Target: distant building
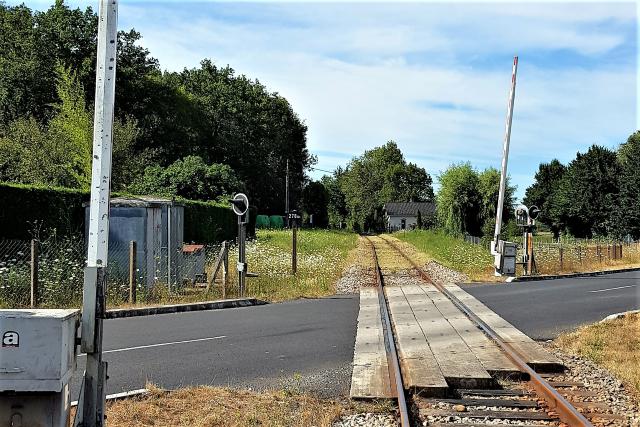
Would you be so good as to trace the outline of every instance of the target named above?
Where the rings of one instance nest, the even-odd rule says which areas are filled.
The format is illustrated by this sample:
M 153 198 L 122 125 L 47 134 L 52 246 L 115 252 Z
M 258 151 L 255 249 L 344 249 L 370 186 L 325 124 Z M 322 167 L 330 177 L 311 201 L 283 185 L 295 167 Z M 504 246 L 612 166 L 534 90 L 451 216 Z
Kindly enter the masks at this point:
M 416 228 L 417 224 L 418 212 L 420 212 L 423 223 L 430 223 L 434 222 L 436 205 L 432 202 L 390 202 L 383 205 L 383 212 L 385 220 L 385 224 L 387 231 L 395 231 Z

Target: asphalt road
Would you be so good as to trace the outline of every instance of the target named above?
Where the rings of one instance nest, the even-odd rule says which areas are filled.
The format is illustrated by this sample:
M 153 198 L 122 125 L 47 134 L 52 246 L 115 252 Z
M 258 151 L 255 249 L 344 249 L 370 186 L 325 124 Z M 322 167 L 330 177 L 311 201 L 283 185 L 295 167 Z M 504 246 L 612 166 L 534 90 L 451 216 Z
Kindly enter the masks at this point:
M 168 389 L 189 385 L 229 385 L 254 389 L 287 388 L 310 391 L 323 396 L 347 395 L 349 390 L 359 299 L 357 295 L 293 301 L 252 307 L 107 320 L 104 326 L 104 357 L 109 363 L 108 394 L 143 388 L 147 381 Z M 78 358 L 78 376 L 72 383 L 73 400 L 77 399 L 81 374 L 84 370 L 85 356 Z
M 640 271 L 591 277 L 571 278 L 523 282 L 514 282 L 507 284 L 467 285 L 463 288 L 480 300 L 493 310 L 534 339 L 551 339 L 563 332 L 571 330 L 582 324 L 599 321 L 608 315 L 640 308 Z
M 312 392 L 322 396 L 347 395 L 349 390 L 358 308 L 358 297 L 354 295 L 314 299 L 305 299 L 263 306 L 107 320 L 105 324 L 105 358 L 109 363 L 108 394 L 143 388 L 148 381 L 168 389 L 191 385 L 224 385 L 256 389 L 293 389 Z M 608 314 L 640 308 L 640 271 L 595 277 L 484 285 L 467 285 L 465 289 L 534 339 L 550 339 L 583 323 L 598 321 Z M 72 395 L 76 400 L 79 387 L 79 375 L 72 383 Z M 79 356 L 78 373 L 83 372 L 85 357 Z

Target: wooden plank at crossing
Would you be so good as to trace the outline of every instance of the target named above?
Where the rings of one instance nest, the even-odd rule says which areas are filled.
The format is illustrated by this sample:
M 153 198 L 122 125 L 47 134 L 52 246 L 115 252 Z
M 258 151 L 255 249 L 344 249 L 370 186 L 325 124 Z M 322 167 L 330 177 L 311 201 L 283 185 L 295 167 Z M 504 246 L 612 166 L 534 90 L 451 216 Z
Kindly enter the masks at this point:
M 445 395 L 448 385 L 420 327 L 400 287 L 392 287 L 386 286 L 385 290 L 397 342 L 398 354 L 400 361 L 405 388 L 419 390 L 422 395 L 432 397 L 441 397 Z
M 404 285 L 401 289 L 405 294 L 409 307 L 413 312 L 424 334 L 443 375 L 450 386 L 469 388 L 485 388 L 494 385 L 493 379 L 460 336 L 418 284 L 414 285 Z
M 554 372 L 563 370 L 564 366 L 560 360 L 554 355 L 544 349 L 537 343 L 494 312 L 481 302 L 455 284 L 444 284 L 445 288 L 449 290 L 453 295 L 466 305 L 482 320 L 498 334 L 503 340 L 511 345 L 522 354 L 524 360 L 535 369 L 545 372 Z
M 385 345 L 377 288 L 361 288 L 360 293 L 360 309 L 358 317 L 358 326 L 354 351 L 353 367 L 350 396 L 355 399 L 391 398 L 395 396 L 391 388 L 389 368 Z
M 503 377 L 519 376 L 520 372 L 515 364 L 463 313 L 445 296 L 434 287 L 430 285 L 421 285 L 421 289 L 431 298 L 435 306 L 451 325 L 481 363 L 484 368 L 491 374 Z

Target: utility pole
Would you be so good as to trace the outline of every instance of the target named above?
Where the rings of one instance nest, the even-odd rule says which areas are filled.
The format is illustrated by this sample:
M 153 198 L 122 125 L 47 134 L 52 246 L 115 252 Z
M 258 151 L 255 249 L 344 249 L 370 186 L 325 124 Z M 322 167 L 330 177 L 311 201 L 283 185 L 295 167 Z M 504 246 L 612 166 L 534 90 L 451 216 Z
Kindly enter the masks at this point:
M 106 272 L 108 251 L 111 165 L 112 149 L 112 135 L 114 111 L 117 44 L 117 0 L 100 0 L 99 13 L 94 124 L 92 172 L 87 263 L 84 273 L 83 304 L 81 334 L 81 350 L 86 353 L 86 368 L 81 389 L 80 401 L 73 426 L 82 427 L 103 427 L 105 419 L 105 398 L 107 374 L 107 363 L 102 360 L 102 345 L 103 323 L 106 302 L 105 298 L 107 279 Z
M 290 225 L 289 212 L 289 159 L 287 159 L 286 164 L 286 172 L 285 187 L 286 185 L 285 192 L 285 207 L 286 225 L 288 229 Z

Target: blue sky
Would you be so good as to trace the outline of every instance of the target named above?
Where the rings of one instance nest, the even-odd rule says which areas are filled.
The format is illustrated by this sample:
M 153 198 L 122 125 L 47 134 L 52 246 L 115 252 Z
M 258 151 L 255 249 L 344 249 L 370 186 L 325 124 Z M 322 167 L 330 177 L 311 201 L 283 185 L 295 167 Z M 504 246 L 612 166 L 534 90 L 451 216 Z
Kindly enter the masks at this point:
M 557 158 L 565 163 L 594 143 L 614 148 L 637 128 L 637 7 L 635 2 L 543 3 L 498 2 L 398 3 L 285 2 L 281 3 L 120 1 L 119 27 L 123 29 L 134 27 L 143 34 L 142 44 L 170 71 L 195 66 L 206 56 L 221 66 L 227 64 L 285 96 L 309 127 L 308 146 L 318 157 L 317 168 L 330 170 L 368 149 L 394 139 L 408 159 L 424 167 L 434 177 L 452 162 L 469 161 L 480 170 L 491 165 L 499 169 L 513 54 L 520 56 L 511 144 L 509 171 L 521 197 L 541 162 Z M 51 2 L 26 1 L 30 7 L 41 9 Z M 71 3 L 96 7 L 97 1 Z

